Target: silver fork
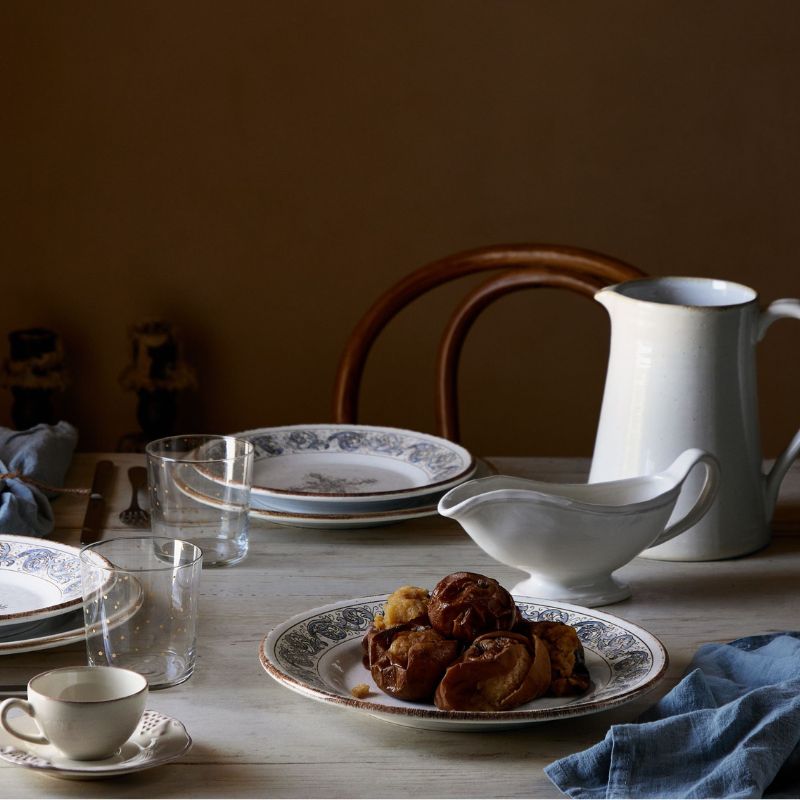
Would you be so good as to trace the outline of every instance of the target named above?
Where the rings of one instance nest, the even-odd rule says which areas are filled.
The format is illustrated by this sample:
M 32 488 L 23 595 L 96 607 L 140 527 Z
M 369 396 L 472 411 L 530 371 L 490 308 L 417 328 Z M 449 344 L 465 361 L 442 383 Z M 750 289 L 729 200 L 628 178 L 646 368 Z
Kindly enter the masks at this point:
M 147 480 L 147 473 L 144 467 L 135 466 L 129 468 L 128 475 L 132 490 L 132 494 L 129 507 L 122 511 L 119 515 L 120 521 L 125 525 L 137 528 L 146 528 L 150 527 L 150 517 L 149 512 L 141 508 L 138 503 L 138 493 L 140 489 L 146 488 Z

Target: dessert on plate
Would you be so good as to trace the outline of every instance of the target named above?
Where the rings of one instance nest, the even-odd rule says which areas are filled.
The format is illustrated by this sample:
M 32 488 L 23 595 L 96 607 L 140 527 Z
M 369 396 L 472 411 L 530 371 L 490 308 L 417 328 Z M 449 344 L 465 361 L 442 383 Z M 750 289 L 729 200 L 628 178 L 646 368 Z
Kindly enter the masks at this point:
M 495 580 L 477 573 L 456 572 L 442 578 L 430 593 L 425 588 L 405 585 L 392 592 L 362 641 L 363 662 L 380 690 L 403 701 L 434 702 L 439 709 L 451 711 L 508 711 L 546 694 L 558 696 L 577 695 L 589 689 L 590 678 L 584 662 L 582 646 L 574 628 L 561 622 L 535 622 L 525 619 L 509 592 Z

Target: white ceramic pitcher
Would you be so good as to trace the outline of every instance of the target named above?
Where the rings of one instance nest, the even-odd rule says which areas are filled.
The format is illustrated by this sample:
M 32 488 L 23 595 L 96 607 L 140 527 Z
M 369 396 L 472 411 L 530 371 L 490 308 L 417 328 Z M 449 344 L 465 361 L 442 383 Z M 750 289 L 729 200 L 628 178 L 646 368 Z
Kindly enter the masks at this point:
M 768 473 L 763 473 L 757 399 L 755 346 L 772 322 L 782 317 L 800 318 L 800 299 L 780 299 L 760 311 L 757 292 L 745 286 L 723 280 L 683 277 L 639 279 L 601 289 L 594 298 L 608 309 L 611 319 L 611 343 L 607 377 L 589 482 L 602 482 L 659 472 L 687 447 L 703 448 L 717 456 L 722 474 L 717 498 L 706 516 L 684 535 L 643 552 L 646 557 L 670 560 L 710 560 L 728 558 L 755 551 L 769 542 L 771 520 L 781 480 L 800 449 L 799 431 Z M 691 502 L 691 479 L 674 513 L 676 518 L 684 513 Z

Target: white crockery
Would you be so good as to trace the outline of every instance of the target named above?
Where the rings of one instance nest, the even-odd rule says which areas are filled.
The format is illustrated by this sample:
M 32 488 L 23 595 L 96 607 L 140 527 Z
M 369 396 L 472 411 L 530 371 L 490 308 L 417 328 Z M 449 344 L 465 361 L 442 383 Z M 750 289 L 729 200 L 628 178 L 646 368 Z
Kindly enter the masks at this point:
M 597 484 L 557 484 L 499 475 L 467 482 L 447 493 L 438 504 L 440 514 L 457 520 L 473 540 L 493 559 L 529 573 L 530 577 L 513 587 L 512 592 L 593 606 L 617 602 L 631 595 L 630 587 L 611 574 L 648 547 L 672 540 L 701 519 L 713 502 L 718 483 L 718 465 L 713 455 L 692 448 L 681 454 L 669 468 L 655 475 Z M 669 521 L 690 471 L 701 462 L 706 467 L 702 490 L 692 497 L 690 506 L 676 521 Z
M 470 477 L 476 469 L 475 458 L 463 447 L 443 438 L 404 429 L 364 425 L 314 424 L 255 429 L 233 434 L 236 438 L 250 440 L 256 447 L 250 503 L 258 508 L 295 514 L 348 514 L 412 508 L 437 502 L 442 493 Z
M 720 463 L 721 479 L 717 499 L 707 514 L 686 535 L 644 551 L 647 557 L 672 560 L 708 560 L 733 557 L 754 551 L 769 543 L 771 519 L 781 481 L 800 450 L 799 431 L 767 474 L 763 474 L 756 385 L 756 346 L 772 323 L 782 317 L 800 318 L 800 300 L 782 298 L 761 311 L 755 290 L 729 281 L 702 278 L 668 277 L 636 280 L 604 288 L 594 295 L 611 316 L 611 344 L 607 375 L 589 482 L 596 483 L 659 472 L 687 447 L 699 447 L 715 455 Z M 683 514 L 690 500 L 688 496 L 680 500 L 675 514 Z M 693 476 L 688 485 L 697 488 L 698 480 Z
M 403 701 L 381 692 L 362 662 L 362 640 L 376 613 L 381 613 L 388 594 L 335 603 L 304 612 L 284 622 L 268 634 L 261 643 L 260 658 L 263 668 L 281 685 L 307 698 L 400 725 L 434 730 L 471 732 L 510 729 L 542 722 L 596 713 L 628 702 L 653 688 L 664 676 L 668 662 L 666 650 L 657 638 L 642 628 L 613 615 L 572 605 L 527 597 L 515 596 L 517 606 L 526 618 L 538 621 L 558 621 L 574 626 L 582 643 L 591 680 L 590 689 L 583 694 L 569 697 L 542 697 L 510 711 L 486 712 L 440 710 L 431 703 Z M 350 691 L 358 684 L 366 684 L 371 691 L 364 699 L 354 698 Z
M 147 681 L 143 676 L 133 671 L 111 667 L 87 667 L 63 667 L 40 674 L 28 681 L 27 700 L 12 698 L 0 703 L 0 726 L 19 740 L 38 745 L 51 745 L 72 760 L 97 760 L 113 756 L 134 732 L 144 712 L 148 689 Z M 36 731 L 24 731 L 15 718 L 9 718 L 9 711 L 19 709 L 36 723 Z
M 51 617 L 28 624 L 13 627 L 9 626 L 0 629 L 0 656 L 55 648 L 86 641 L 86 632 L 84 610 L 81 608 L 69 613 Z M 130 593 L 126 598 L 126 602 L 120 605 L 114 612 L 103 619 L 102 624 L 104 630 L 111 631 L 123 624 L 140 610 L 143 599 L 142 587 L 136 582 L 136 591 Z M 109 588 L 113 590 L 113 583 Z
M 82 602 L 78 548 L 39 538 L 0 534 L 0 627 L 18 624 L 60 615 L 81 607 Z
M 177 759 L 191 747 L 192 741 L 183 724 L 178 720 L 152 710 L 146 709 L 135 732 L 122 746 L 118 752 L 109 758 L 88 761 L 71 759 L 51 745 L 31 744 L 0 729 L 0 759 L 33 772 L 61 779 L 78 780 L 93 780 L 125 775 L 158 766 Z M 24 716 L 18 723 L 25 732 L 33 732 L 35 727 L 33 720 Z

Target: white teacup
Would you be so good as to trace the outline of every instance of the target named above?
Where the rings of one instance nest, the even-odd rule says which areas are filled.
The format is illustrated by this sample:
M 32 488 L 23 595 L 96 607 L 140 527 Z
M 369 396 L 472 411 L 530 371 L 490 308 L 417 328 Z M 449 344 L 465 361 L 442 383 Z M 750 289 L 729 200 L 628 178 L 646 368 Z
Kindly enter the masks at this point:
M 69 758 L 76 760 L 97 760 L 113 756 L 133 733 L 143 714 L 148 693 L 148 684 L 143 676 L 133 671 L 114 667 L 86 666 L 61 668 L 39 674 L 29 681 L 27 689 L 27 701 L 13 697 L 0 704 L 0 725 L 15 737 L 31 743 L 44 745 L 51 744 Z M 7 715 L 14 708 L 20 709 L 31 717 L 40 731 L 39 735 L 27 733 L 16 728 Z

